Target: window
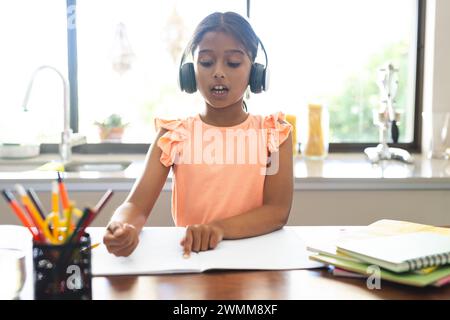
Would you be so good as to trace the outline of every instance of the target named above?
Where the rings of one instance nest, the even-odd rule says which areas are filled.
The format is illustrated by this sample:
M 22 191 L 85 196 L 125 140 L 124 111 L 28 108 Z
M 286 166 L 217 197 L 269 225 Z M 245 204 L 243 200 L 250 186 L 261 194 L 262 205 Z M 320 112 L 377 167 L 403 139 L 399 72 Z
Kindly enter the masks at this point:
M 0 28 L 1 32 L 0 73 L 0 110 L 2 115 L 0 119 L 0 143 L 22 143 L 36 140 L 48 143 L 58 143 L 63 126 L 63 92 L 61 79 L 55 73 L 47 70 L 40 72 L 36 76 L 28 104 L 29 112 L 23 112 L 22 105 L 28 84 L 34 71 L 41 65 L 51 65 L 67 76 L 67 35 L 66 8 L 65 1 L 43 0 L 14 0 L 14 1 L 0 1 Z
M 268 109 L 282 109 L 289 113 L 297 114 L 310 103 L 318 101 L 328 106 L 330 113 L 330 142 L 339 143 L 357 143 L 378 142 L 378 129 L 373 124 L 373 111 L 380 105 L 380 96 L 377 82 L 377 70 L 385 63 L 392 62 L 399 71 L 399 86 L 396 98 L 396 110 L 401 112 L 401 120 L 399 124 L 400 134 L 399 142 L 408 143 L 413 141 L 416 80 L 418 5 L 417 0 L 343 0 L 339 1 L 329 0 L 299 1 L 293 0 L 280 0 L 276 1 L 251 1 L 251 21 L 269 53 L 269 64 L 271 68 L 271 87 L 265 96 L 255 96 L 255 105 Z
M 123 116 L 124 122 L 129 123 L 122 141 L 126 144 L 149 144 L 155 136 L 153 121 L 155 117 L 183 117 L 200 111 L 204 104 L 199 93 L 189 95 L 178 91 L 177 80 L 180 55 L 198 22 L 212 11 L 235 11 L 244 16 L 250 11 L 250 20 L 268 53 L 271 76 L 270 91 L 260 95 L 252 94 L 248 102 L 249 112 L 265 114 L 279 110 L 298 115 L 309 103 L 323 101 L 330 110 L 331 142 L 337 144 L 356 143 L 360 146 L 378 142 L 378 129 L 373 123 L 373 112 L 381 102 L 377 82 L 377 71 L 384 63 L 391 62 L 399 69 L 399 88 L 396 98 L 396 107 L 401 113 L 399 142 L 412 145 L 417 141 L 417 78 L 418 44 L 419 4 L 424 4 L 424 0 L 281 0 L 275 1 L 161 0 L 157 1 L 137 0 L 132 1 L 120 0 L 73 0 L 76 5 L 77 39 L 67 39 L 67 26 L 65 0 L 55 4 L 53 0 L 11 0 L 0 2 L 0 19 L 2 34 L 2 52 L 0 62 L 0 86 L 7 89 L 0 94 L 0 109 L 11 116 L 0 118 L 0 142 L 12 142 L 23 136 L 23 128 L 27 128 L 28 137 L 36 137 L 43 143 L 58 143 L 62 124 L 62 93 L 60 81 L 52 72 L 44 72 L 36 78 L 27 113 L 22 112 L 21 107 L 27 84 L 33 71 L 40 65 L 49 64 L 70 77 L 78 103 L 72 105 L 72 113 L 78 114 L 78 131 L 87 136 L 88 142 L 94 144 L 100 142 L 98 128 L 93 124 L 115 113 Z M 77 58 L 77 77 L 68 72 L 68 42 L 76 40 Z M 259 53 L 256 61 L 264 63 L 263 54 Z
M 198 22 L 213 11 L 236 11 L 245 16 L 246 12 L 246 2 L 242 0 L 222 1 L 212 0 L 180 1 L 159 1 L 95 0 L 77 0 L 78 73 L 80 132 L 87 135 L 89 142 L 99 142 L 97 128 L 92 124 L 114 113 L 121 115 L 128 124 L 122 141 L 128 143 L 150 143 L 155 135 L 153 122 L 154 116 L 171 117 L 180 117 L 190 115 L 204 105 L 199 94 L 189 95 L 178 91 L 177 76 L 180 55 Z

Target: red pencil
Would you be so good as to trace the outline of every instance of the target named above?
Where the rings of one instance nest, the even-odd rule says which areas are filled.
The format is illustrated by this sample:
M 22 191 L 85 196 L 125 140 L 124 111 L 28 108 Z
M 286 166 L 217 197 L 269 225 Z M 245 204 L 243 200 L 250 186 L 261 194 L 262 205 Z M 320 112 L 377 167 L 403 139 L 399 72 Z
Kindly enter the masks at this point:
M 38 241 L 42 240 L 38 233 L 38 229 L 36 226 L 36 233 L 33 229 L 33 225 L 27 217 L 23 212 L 20 206 L 16 200 L 15 200 L 14 196 L 10 191 L 4 190 L 3 189 L 2 193 L 4 197 L 9 204 L 13 211 L 18 217 L 21 221 L 24 226 L 27 227 L 33 236 L 34 240 Z
M 63 182 L 59 170 L 57 173 L 57 178 L 59 190 L 60 195 L 63 206 L 64 211 L 65 210 L 69 209 L 70 203 L 70 202 L 66 188 Z

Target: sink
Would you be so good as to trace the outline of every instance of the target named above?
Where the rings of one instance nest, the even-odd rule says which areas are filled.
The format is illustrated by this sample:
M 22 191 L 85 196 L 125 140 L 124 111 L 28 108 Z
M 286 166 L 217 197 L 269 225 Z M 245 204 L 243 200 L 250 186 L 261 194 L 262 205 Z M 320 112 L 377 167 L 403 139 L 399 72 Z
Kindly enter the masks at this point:
M 124 171 L 132 162 L 70 162 L 64 166 L 65 172 L 94 172 L 92 171 L 99 172 L 117 172 Z

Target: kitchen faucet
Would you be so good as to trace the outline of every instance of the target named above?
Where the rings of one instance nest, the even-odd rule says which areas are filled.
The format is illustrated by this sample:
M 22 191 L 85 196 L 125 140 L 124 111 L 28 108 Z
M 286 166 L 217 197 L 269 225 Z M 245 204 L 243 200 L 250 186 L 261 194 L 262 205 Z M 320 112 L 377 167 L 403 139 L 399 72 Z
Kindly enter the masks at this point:
M 64 114 L 64 124 L 63 131 L 61 134 L 61 141 L 59 147 L 59 151 L 61 159 L 63 163 L 68 163 L 71 159 L 72 151 L 72 147 L 78 145 L 86 143 L 86 137 L 79 134 L 74 134 L 70 126 L 70 110 L 69 106 L 70 96 L 70 92 L 68 82 L 62 74 L 62 73 L 55 68 L 47 65 L 43 65 L 36 69 L 32 75 L 31 79 L 29 83 L 23 103 L 23 107 L 24 111 L 28 111 L 27 106 L 29 99 L 32 87 L 36 76 L 41 70 L 47 69 L 52 70 L 61 78 L 63 85 L 63 94 L 64 102 L 63 100 Z
M 378 84 L 381 94 L 381 107 L 379 111 L 374 114 L 374 122 L 379 128 L 379 137 L 380 143 L 375 147 L 367 147 L 364 151 L 368 158 L 373 163 L 378 163 L 385 160 L 397 160 L 409 164 L 413 164 L 414 160 L 409 152 L 401 148 L 389 147 L 387 142 L 389 133 L 391 131 L 392 138 L 394 143 L 398 143 L 399 133 L 397 123 L 400 117 L 400 113 L 396 112 L 394 107 L 396 94 L 398 87 L 398 70 L 390 63 L 389 63 L 379 69 L 378 80 Z

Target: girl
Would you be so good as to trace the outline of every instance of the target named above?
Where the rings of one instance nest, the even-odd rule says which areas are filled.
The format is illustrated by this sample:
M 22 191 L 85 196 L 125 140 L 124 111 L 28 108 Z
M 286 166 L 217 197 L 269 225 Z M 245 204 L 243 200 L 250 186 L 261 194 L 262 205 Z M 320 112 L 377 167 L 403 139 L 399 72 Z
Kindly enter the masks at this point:
M 203 112 L 187 119 L 169 120 L 156 119 L 155 124 L 159 132 L 147 155 L 145 169 L 125 201 L 115 212 L 108 226 L 103 240 L 109 252 L 118 256 L 129 256 L 138 244 L 140 233 L 163 187 L 170 169 L 174 172 L 172 192 L 172 215 L 176 226 L 186 226 L 186 232 L 180 243 L 183 248 L 184 256 L 188 257 L 191 251 L 198 252 L 215 248 L 222 239 L 236 239 L 260 235 L 274 231 L 284 226 L 287 222 L 291 206 L 293 189 L 293 175 L 291 126 L 285 121 L 282 112 L 265 117 L 249 114 L 243 98 L 248 85 L 256 94 L 267 87 L 264 79 L 265 69 L 261 64 L 255 63 L 259 40 L 247 20 L 233 12 L 210 14 L 199 24 L 183 56 L 180 67 L 180 88 L 190 93 L 199 90 L 206 102 Z M 192 54 L 195 62 L 183 64 L 186 54 Z

